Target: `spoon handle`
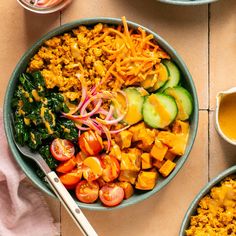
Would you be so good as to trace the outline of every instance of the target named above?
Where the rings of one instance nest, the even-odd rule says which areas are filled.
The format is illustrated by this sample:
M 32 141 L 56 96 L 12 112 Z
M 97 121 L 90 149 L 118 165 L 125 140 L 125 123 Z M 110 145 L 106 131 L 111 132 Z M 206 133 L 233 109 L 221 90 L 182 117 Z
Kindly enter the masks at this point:
M 57 196 L 68 212 L 69 213 L 76 224 L 80 229 L 84 236 L 98 236 L 96 232 L 91 225 L 76 203 L 67 190 L 61 182 L 57 175 L 54 171 L 50 171 L 46 176 L 48 182 Z

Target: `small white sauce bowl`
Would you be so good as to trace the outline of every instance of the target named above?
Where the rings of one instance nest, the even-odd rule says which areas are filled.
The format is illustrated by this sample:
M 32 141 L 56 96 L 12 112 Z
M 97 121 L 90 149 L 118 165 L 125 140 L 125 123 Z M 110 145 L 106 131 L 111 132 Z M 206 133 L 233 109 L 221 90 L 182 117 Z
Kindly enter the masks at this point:
M 228 90 L 219 92 L 216 97 L 216 101 L 215 118 L 215 126 L 217 131 L 222 138 L 227 142 L 231 144 L 236 146 L 236 141 L 233 140 L 229 138 L 225 135 L 221 129 L 220 125 L 219 124 L 219 110 L 221 103 L 221 102 L 223 98 L 224 97 L 228 95 L 236 93 L 236 87 L 233 87 Z
M 44 14 L 49 14 L 58 11 L 62 10 L 64 8 L 72 2 L 72 0 L 65 0 L 56 5 L 49 7 L 41 7 L 33 6 L 32 4 L 28 3 L 24 0 L 17 0 L 17 1 L 21 6 L 30 11 L 35 13 Z

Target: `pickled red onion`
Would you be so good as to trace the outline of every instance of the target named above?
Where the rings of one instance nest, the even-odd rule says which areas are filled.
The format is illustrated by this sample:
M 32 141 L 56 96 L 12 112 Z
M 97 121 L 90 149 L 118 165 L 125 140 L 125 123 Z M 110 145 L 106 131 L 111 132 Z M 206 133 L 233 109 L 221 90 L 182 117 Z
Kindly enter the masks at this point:
M 34 3 L 35 6 L 42 7 L 51 7 L 56 5 L 62 2 L 64 0 L 36 0 Z M 31 2 L 30 0 L 29 2 Z
M 79 130 L 86 131 L 90 129 L 86 127 L 82 127 L 82 125 L 81 125 L 77 122 L 75 122 L 75 125 Z
M 106 136 L 108 142 L 107 145 L 107 152 L 109 152 L 111 145 L 111 134 L 109 130 L 106 126 L 102 125 L 101 126 Z
M 84 124 L 88 126 L 93 130 L 96 131 L 100 136 L 102 133 L 101 127 L 96 124 L 90 119 L 86 120 L 88 121 L 84 121 Z
M 80 137 L 81 131 L 85 131 L 91 129 L 98 133 L 100 135 L 105 134 L 108 143 L 107 152 L 109 152 L 111 145 L 111 135 L 121 132 L 123 130 L 128 129 L 129 125 L 117 130 L 109 130 L 111 125 L 115 125 L 120 122 L 124 118 L 127 113 L 128 109 L 128 101 L 126 95 L 123 91 L 111 92 L 107 91 L 97 92 L 97 86 L 93 86 L 92 90 L 88 91 L 86 82 L 82 77 L 78 77 L 81 83 L 81 91 L 82 89 L 81 99 L 77 107 L 68 113 L 62 113 L 64 117 L 65 117 L 74 121 L 76 126 L 79 130 L 79 135 Z M 126 105 L 125 110 L 121 115 L 120 109 L 118 112 L 118 118 L 114 119 L 113 115 L 115 108 L 112 104 L 108 111 L 102 108 L 104 98 L 105 100 L 109 99 L 115 104 L 117 103 L 116 99 L 117 93 L 121 94 L 125 97 Z M 97 114 L 101 114 L 106 117 L 103 119 L 96 117 Z M 88 107 L 90 108 L 88 113 Z M 92 111 L 91 109 L 92 105 Z
M 112 134 L 116 134 L 120 132 L 129 128 L 131 126 L 129 125 L 126 126 L 120 129 L 116 130 L 111 130 L 110 133 Z
M 114 107 L 112 106 L 110 106 L 109 112 L 108 112 L 106 117 L 105 120 L 110 120 L 112 118 L 114 111 Z

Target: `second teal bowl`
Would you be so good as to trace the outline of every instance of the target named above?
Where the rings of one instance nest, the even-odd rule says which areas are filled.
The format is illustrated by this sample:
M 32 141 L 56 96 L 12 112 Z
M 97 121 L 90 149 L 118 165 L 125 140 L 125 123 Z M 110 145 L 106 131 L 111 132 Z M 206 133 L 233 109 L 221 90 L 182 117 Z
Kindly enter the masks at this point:
M 12 111 L 11 108 L 11 100 L 18 81 L 18 78 L 21 73 L 25 71 L 30 60 L 43 44 L 47 40 L 55 36 L 60 35 L 71 30 L 81 25 L 91 26 L 100 22 L 112 25 L 121 25 L 122 23 L 120 19 L 112 18 L 89 18 L 85 19 L 81 19 L 64 25 L 55 29 L 48 33 L 40 39 L 30 48 L 27 51 L 20 60 L 15 69 L 10 79 L 5 96 L 4 109 L 4 125 L 9 145 L 14 157 L 24 172 L 32 181 L 35 184 L 43 191 L 51 196 L 55 196 L 51 189 L 36 175 L 35 168 L 35 164 L 24 158 L 19 152 L 15 146 L 10 131 L 10 115 Z M 153 34 L 156 41 L 172 58 L 181 70 L 183 79 L 182 80 L 183 85 L 189 90 L 193 97 L 194 106 L 194 110 L 191 116 L 190 123 L 190 134 L 185 154 L 177 161 L 175 170 L 166 178 L 160 178 L 157 184 L 153 190 L 145 192 L 141 194 L 136 194 L 129 199 L 124 201 L 118 206 L 111 208 L 104 207 L 100 203 L 88 204 L 78 202 L 78 205 L 82 208 L 93 210 L 109 210 L 121 208 L 134 204 L 148 198 L 160 190 L 170 182 L 182 167 L 188 157 L 193 145 L 197 131 L 198 123 L 198 102 L 196 90 L 191 76 L 184 62 L 174 49 L 163 39 L 159 35 L 152 31 L 136 23 L 128 22 L 129 27 L 136 29 L 141 26 L 148 34 Z
M 191 216 L 195 215 L 200 201 L 203 197 L 210 193 L 211 189 L 215 186 L 219 185 L 222 180 L 231 175 L 235 175 L 236 173 L 236 166 L 230 167 L 232 168 L 227 169 L 221 173 L 209 182 L 198 194 L 192 202 L 188 209 L 186 213 L 180 229 L 179 236 L 185 236 L 185 230 L 187 230 L 190 224 Z

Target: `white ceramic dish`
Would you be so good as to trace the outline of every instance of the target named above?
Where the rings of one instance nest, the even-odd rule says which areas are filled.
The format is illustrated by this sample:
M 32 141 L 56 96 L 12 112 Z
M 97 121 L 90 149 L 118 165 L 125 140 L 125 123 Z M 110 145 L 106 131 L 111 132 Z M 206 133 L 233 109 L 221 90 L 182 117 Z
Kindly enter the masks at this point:
M 72 2 L 72 0 L 65 0 L 58 4 L 54 6 L 45 8 L 38 7 L 31 5 L 33 4 L 28 3 L 24 0 L 17 0 L 17 1 L 21 6 L 30 11 L 35 13 L 44 14 L 48 14 L 58 11 L 62 10 L 64 8 Z
M 164 3 L 166 3 L 176 5 L 197 5 L 208 4 L 216 1 L 218 0 L 157 0 Z
M 236 145 L 236 141 L 233 140 L 229 138 L 225 135 L 221 129 L 221 128 L 219 124 L 219 110 L 223 97 L 231 94 L 236 94 L 236 87 L 234 87 L 228 90 L 219 92 L 216 97 L 216 102 L 215 119 L 215 126 L 217 131 L 222 138 L 227 142 L 233 145 Z

